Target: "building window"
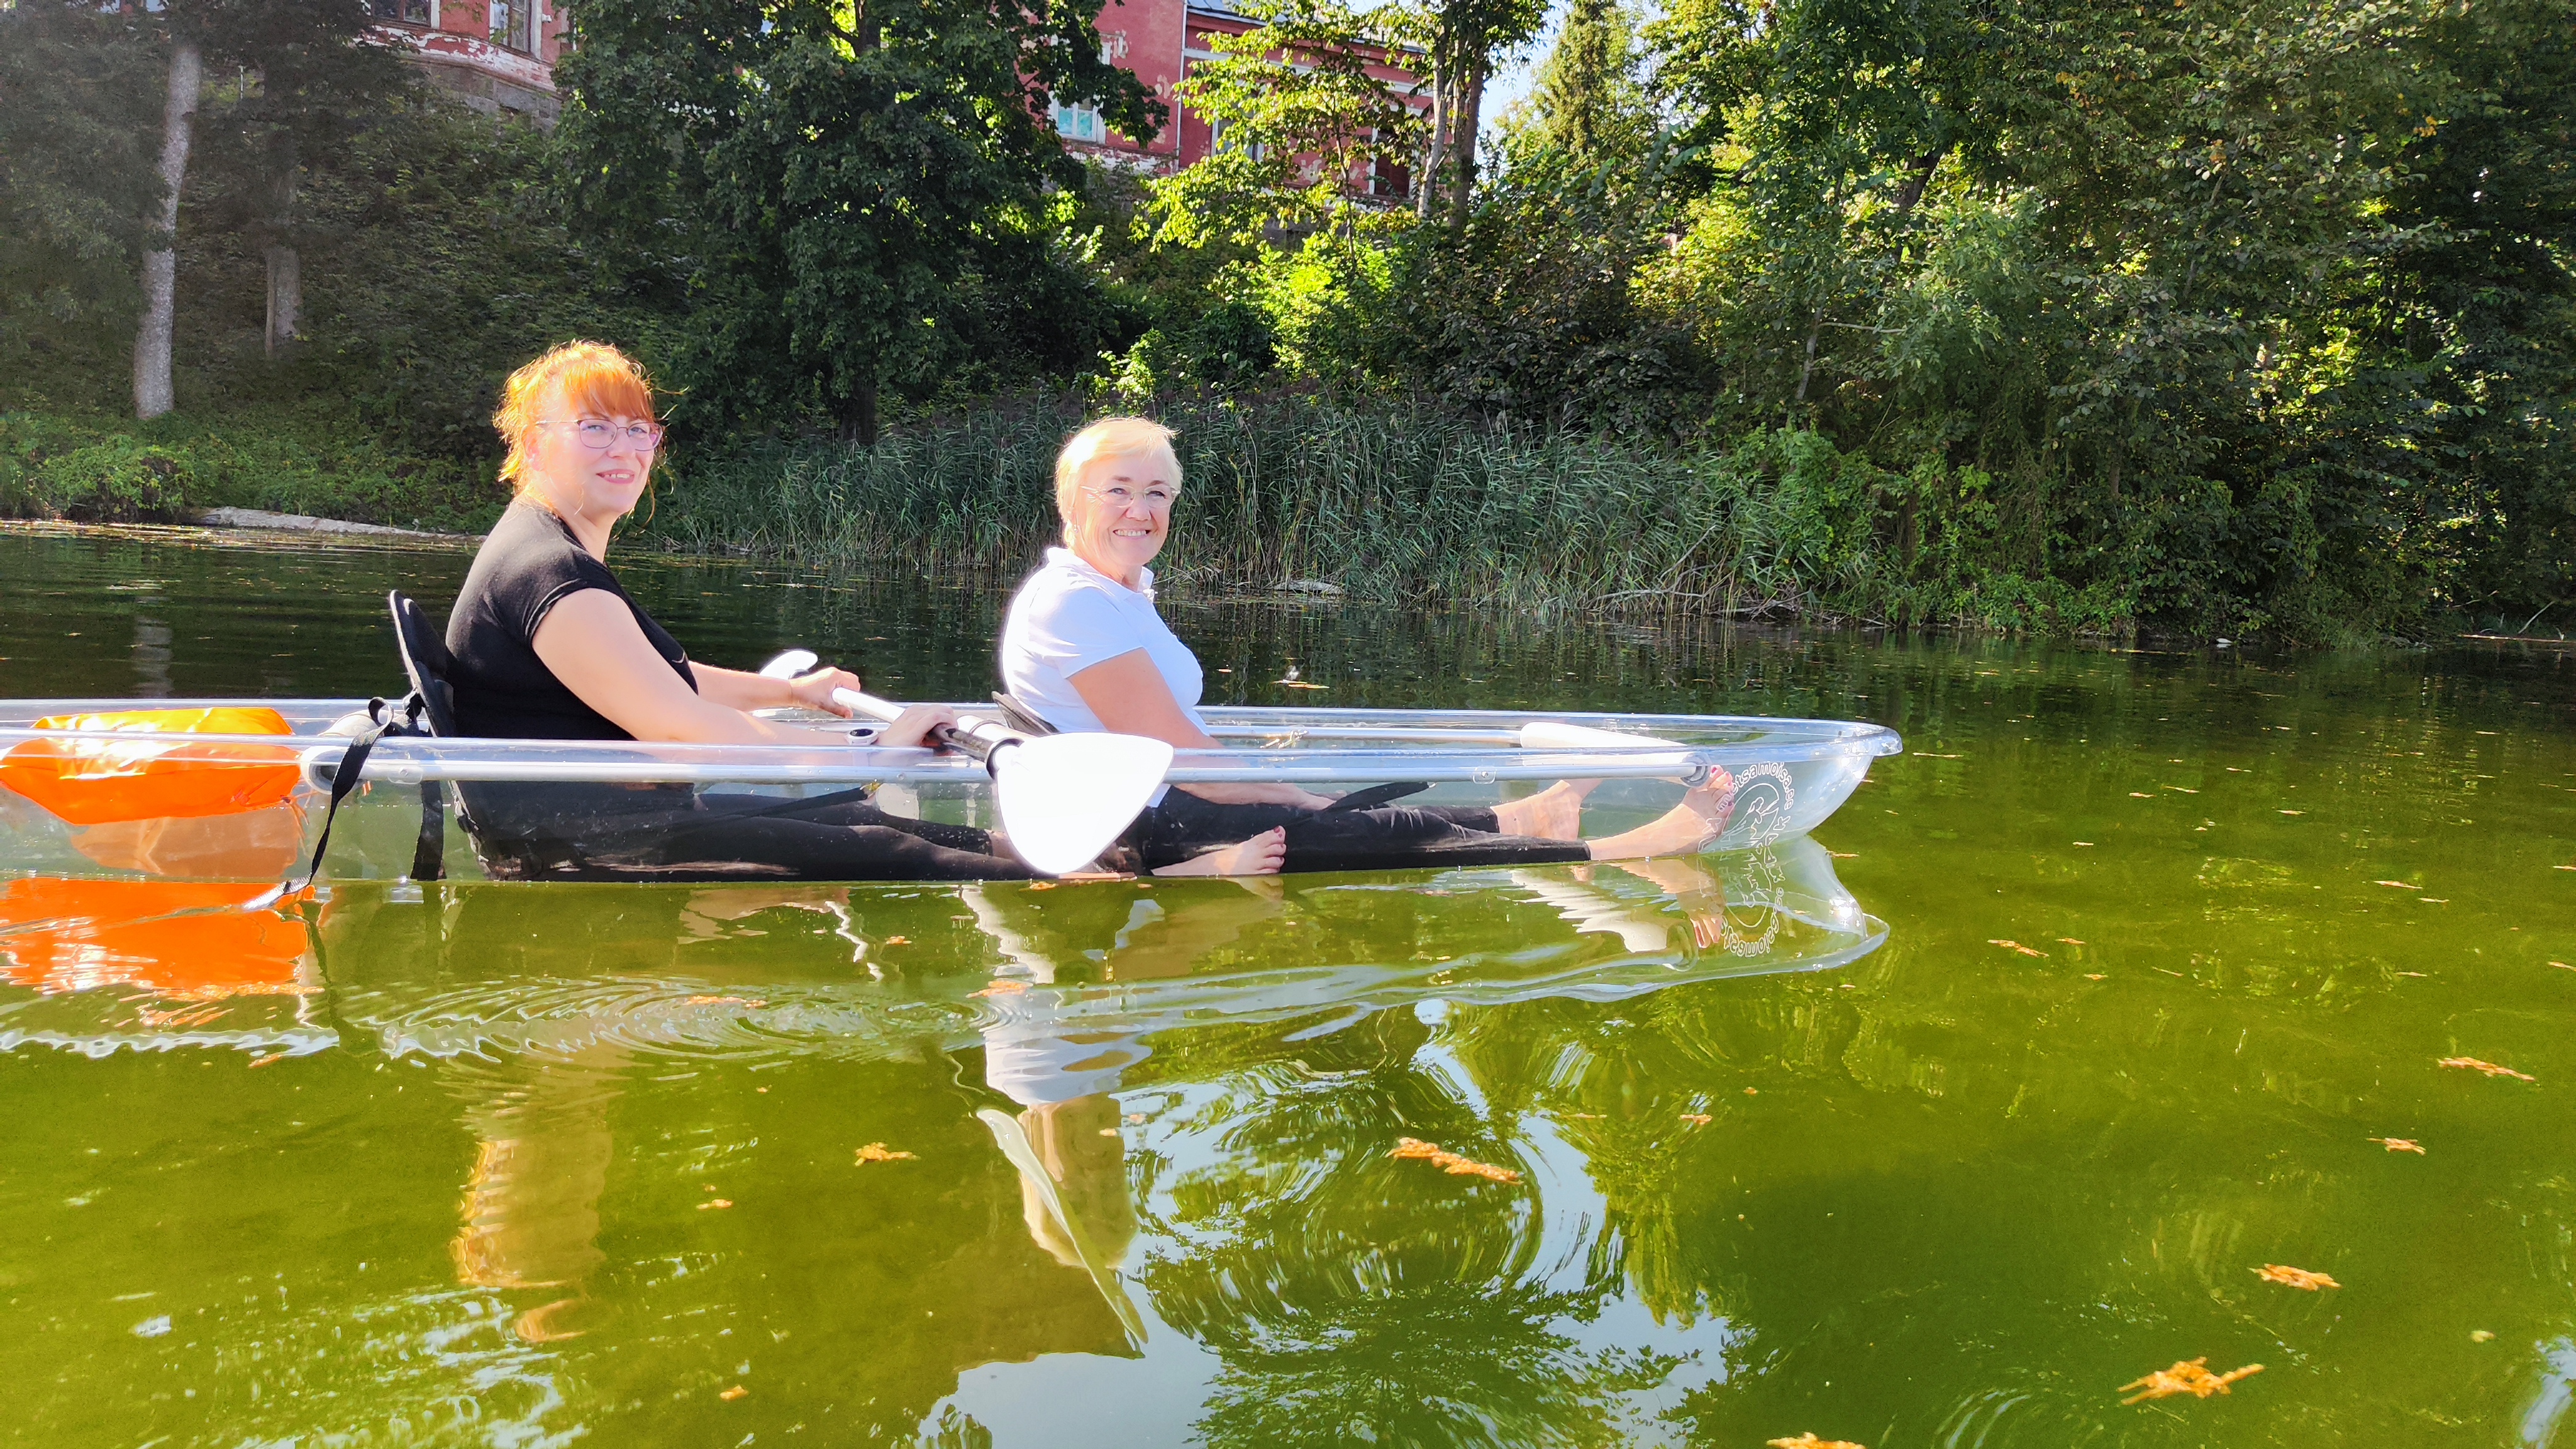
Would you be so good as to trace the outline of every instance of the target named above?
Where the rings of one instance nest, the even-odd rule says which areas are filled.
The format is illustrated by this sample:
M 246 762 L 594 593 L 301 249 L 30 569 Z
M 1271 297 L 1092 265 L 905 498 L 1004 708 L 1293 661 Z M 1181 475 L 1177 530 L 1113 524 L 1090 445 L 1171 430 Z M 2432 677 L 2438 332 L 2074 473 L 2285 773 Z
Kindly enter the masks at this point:
M 1059 104 L 1054 105 L 1055 125 L 1059 135 L 1067 139 L 1094 144 L 1106 144 L 1106 131 L 1100 111 L 1096 106 Z
M 428 26 L 434 24 L 430 0 L 370 0 L 370 10 L 373 18 L 379 21 Z
M 1247 141 L 1238 135 L 1229 134 L 1235 129 L 1227 122 L 1220 119 L 1211 122 L 1211 154 L 1240 150 L 1251 160 L 1257 162 L 1265 158 L 1265 148 L 1259 141 Z
M 490 9 L 490 38 L 493 43 L 514 51 L 529 53 L 533 52 L 532 23 L 536 0 L 493 0 Z

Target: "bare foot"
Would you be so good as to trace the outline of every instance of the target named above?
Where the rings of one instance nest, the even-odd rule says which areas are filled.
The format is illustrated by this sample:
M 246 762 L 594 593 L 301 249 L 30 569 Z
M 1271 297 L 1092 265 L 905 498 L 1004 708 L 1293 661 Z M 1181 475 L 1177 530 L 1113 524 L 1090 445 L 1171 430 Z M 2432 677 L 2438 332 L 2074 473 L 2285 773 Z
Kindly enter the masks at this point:
M 1152 873 L 1159 877 L 1198 876 L 1247 876 L 1276 874 L 1282 868 L 1285 852 L 1284 828 L 1276 827 L 1246 840 L 1207 851 L 1189 860 L 1161 868 Z
M 1718 768 L 1707 782 L 1688 791 L 1680 804 L 1654 822 L 1626 833 L 1590 842 L 1593 860 L 1616 860 L 1685 853 L 1699 849 L 1722 833 L 1731 815 L 1736 785 L 1730 773 Z
M 1504 802 L 1495 807 L 1498 831 L 1503 834 L 1558 840 L 1580 839 L 1580 817 L 1584 798 L 1601 783 L 1597 780 L 1560 782 L 1533 796 Z

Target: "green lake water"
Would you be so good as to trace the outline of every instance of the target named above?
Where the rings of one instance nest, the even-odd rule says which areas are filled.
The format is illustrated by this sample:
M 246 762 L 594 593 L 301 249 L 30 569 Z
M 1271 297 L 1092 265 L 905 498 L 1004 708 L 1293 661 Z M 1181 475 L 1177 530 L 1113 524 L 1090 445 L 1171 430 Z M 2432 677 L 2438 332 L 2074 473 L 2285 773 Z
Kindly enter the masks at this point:
M 1814 840 L 1699 863 L 1266 881 L 769 889 L 342 881 L 298 920 L 226 910 L 196 886 L 44 878 L 0 854 L 1 1441 L 58 1444 L 1758 1445 L 1807 1433 L 1871 1446 L 2576 1445 L 2576 654 L 2465 649 L 2293 655 L 1661 628 L 1257 601 L 1170 601 L 1220 700 L 1265 704 L 1583 708 L 1869 718 L 1907 739 Z M 446 603 L 468 554 L 21 528 L 0 533 L 0 696 L 366 694 L 394 682 L 384 589 Z M 748 665 L 794 643 L 858 664 L 897 697 L 976 697 L 989 688 L 996 596 L 846 583 L 740 563 L 628 563 L 635 592 L 702 659 Z M 2263 1365 L 2225 1396 L 2122 1404 L 2124 1383 L 2203 1356 L 2213 1371 Z M 1389 1154 L 1409 1136 L 1519 1176 L 1503 1182 Z M 2264 1281 L 2272 1263 L 2332 1276 L 2317 1292 Z

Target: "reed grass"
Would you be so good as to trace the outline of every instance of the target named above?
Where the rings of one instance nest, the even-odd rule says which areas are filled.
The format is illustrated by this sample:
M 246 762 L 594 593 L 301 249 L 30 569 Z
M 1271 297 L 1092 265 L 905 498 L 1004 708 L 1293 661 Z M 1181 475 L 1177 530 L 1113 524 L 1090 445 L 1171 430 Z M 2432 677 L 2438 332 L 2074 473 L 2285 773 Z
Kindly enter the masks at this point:
M 1803 432 L 1759 433 L 1728 449 L 1689 453 L 1597 436 L 1533 430 L 1375 403 L 1358 408 L 1311 396 L 1170 404 L 1159 415 L 1178 431 L 1185 492 L 1158 575 L 1181 588 L 1255 593 L 1320 581 L 1359 599 L 1670 614 L 1863 612 L 1888 593 L 1882 521 L 1896 490 L 1914 485 Z M 1022 573 L 1057 536 L 1051 464 L 1062 439 L 1085 419 L 1077 404 L 1026 401 L 889 429 L 872 450 L 821 441 L 771 443 L 681 466 L 641 531 L 646 543 L 672 550 L 776 556 L 856 574 L 981 578 Z

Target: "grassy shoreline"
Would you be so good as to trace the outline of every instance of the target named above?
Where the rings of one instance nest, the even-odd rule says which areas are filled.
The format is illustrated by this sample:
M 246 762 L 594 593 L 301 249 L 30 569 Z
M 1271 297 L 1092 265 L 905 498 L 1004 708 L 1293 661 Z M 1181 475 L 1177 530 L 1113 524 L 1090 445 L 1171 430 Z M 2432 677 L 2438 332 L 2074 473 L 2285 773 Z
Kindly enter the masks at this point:
M 2241 623 L 2143 619 L 2137 579 L 2097 546 L 2083 567 L 2034 568 L 1990 477 L 1929 464 L 1897 474 L 1814 433 L 1780 428 L 1694 451 L 1590 434 L 1496 425 L 1376 398 L 1360 404 L 1296 395 L 1180 401 L 1156 410 L 1178 430 L 1188 496 L 1161 574 L 1178 594 L 1338 593 L 1354 601 L 1649 618 L 1739 618 L 2069 634 L 2258 633 Z M 1051 458 L 1085 408 L 1072 398 L 1018 399 L 892 426 L 870 451 L 829 439 L 750 439 L 721 452 L 703 442 L 677 445 L 649 503 L 623 533 L 627 546 L 669 553 L 780 559 L 836 573 L 1008 581 L 1055 539 Z M 301 413 L 247 411 L 138 424 L 110 416 L 0 412 L 0 515 L 137 522 L 227 505 L 443 532 L 481 532 L 506 499 L 487 464 L 408 457 L 334 420 Z

